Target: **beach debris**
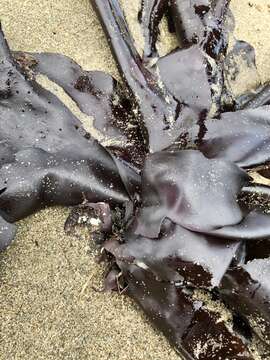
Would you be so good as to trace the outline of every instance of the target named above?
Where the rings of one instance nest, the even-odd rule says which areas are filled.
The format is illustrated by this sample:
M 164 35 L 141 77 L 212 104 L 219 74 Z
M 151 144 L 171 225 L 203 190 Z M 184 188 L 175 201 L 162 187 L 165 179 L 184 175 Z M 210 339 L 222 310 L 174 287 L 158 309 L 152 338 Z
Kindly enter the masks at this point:
M 79 205 L 72 208 L 71 212 L 66 220 L 64 227 L 66 233 L 74 235 L 76 226 L 82 227 L 86 227 L 88 229 L 89 233 L 94 239 L 96 243 L 103 243 L 105 239 L 105 235 L 112 232 L 112 222 L 111 211 L 108 203 L 89 203 L 88 201 L 84 201 L 83 203 Z

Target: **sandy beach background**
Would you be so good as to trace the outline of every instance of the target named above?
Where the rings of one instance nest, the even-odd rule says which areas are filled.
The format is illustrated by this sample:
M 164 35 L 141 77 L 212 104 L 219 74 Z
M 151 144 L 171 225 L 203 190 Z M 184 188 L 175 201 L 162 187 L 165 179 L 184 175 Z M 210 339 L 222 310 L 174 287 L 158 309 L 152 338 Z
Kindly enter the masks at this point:
M 128 298 L 114 294 L 101 294 L 92 290 L 92 285 L 101 286 L 103 269 L 95 263 L 96 250 L 85 238 L 79 241 L 64 234 L 63 225 L 68 213 L 68 209 L 53 208 L 44 210 L 21 222 L 16 240 L 8 250 L 0 255 L 0 360 L 67 360 L 71 359 L 124 360 L 173 360 L 179 358 L 161 334 L 154 330 L 138 308 Z M 107 71 L 115 76 L 119 76 L 101 29 L 88 0 L 0 0 L 0 18 L 11 48 L 15 50 L 60 52 L 71 57 L 86 69 Z M 269 30 L 270 16 L 270 0 L 233 0 L 231 7 L 236 19 L 235 37 L 248 41 L 255 47 L 257 55 L 257 64 L 262 82 L 270 81 L 270 34 Z M 138 6 L 138 1 L 122 0 L 138 42 L 139 40 L 135 11 Z M 55 86 L 47 85 L 75 111 L 74 104 Z M 82 119 L 86 124 L 88 119 Z

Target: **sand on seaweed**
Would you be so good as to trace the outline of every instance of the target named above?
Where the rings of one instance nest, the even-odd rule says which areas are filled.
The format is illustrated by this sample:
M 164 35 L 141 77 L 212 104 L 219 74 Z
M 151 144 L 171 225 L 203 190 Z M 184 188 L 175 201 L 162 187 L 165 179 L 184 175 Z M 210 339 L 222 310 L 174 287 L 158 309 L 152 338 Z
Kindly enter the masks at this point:
M 19 223 L 19 233 L 14 243 L 8 250 L 0 255 L 0 360 L 37 360 L 85 359 L 169 360 L 180 359 L 161 334 L 152 328 L 148 321 L 134 303 L 124 296 L 98 293 L 92 289 L 93 285 L 100 287 L 104 268 L 95 263 L 96 250 L 86 237 L 80 240 L 64 235 L 63 226 L 68 213 L 68 209 L 53 208 L 44 210 Z M 118 77 L 116 67 L 107 45 L 102 31 L 88 0 L 0 0 L 0 18 L 11 47 L 16 50 L 60 52 L 71 57 L 86 69 L 105 70 Z M 270 35 L 269 31 L 270 11 L 270 0 L 234 0 L 231 5 L 236 18 L 236 37 L 249 41 L 256 48 L 258 69 L 262 81 L 270 81 Z M 122 0 L 137 41 L 140 42 L 140 31 L 136 23 L 135 10 L 139 1 Z M 76 110 L 73 104 L 58 88 L 47 83 L 80 117 L 88 126 L 88 119 Z

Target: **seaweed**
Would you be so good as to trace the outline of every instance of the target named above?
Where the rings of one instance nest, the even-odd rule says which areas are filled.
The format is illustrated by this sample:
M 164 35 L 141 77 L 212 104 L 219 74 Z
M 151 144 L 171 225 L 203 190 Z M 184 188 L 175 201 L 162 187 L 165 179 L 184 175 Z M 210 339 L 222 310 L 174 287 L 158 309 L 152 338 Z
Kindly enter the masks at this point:
M 134 120 L 132 105 L 131 101 L 127 97 L 120 83 L 108 74 L 100 71 L 85 71 L 76 63 L 71 59 L 63 55 L 50 53 L 34 54 L 36 53 L 24 53 L 18 52 L 13 54 L 28 74 L 29 69 L 32 77 L 38 74 L 46 75 L 50 80 L 61 86 L 64 90 L 74 101 L 82 112 L 94 118 L 93 125 L 100 134 L 99 141 L 116 154 L 121 153 L 121 158 L 133 163 L 138 166 L 143 162 L 143 158 L 145 154 L 145 149 L 138 129 L 138 125 Z M 137 150 L 135 154 L 133 150 L 135 146 Z M 31 61 L 31 67 L 27 66 Z
M 247 245 L 245 258 L 238 265 L 238 266 L 228 270 L 223 278 L 221 286 L 221 296 L 234 312 L 243 315 L 248 319 L 257 335 L 269 346 L 270 342 L 270 331 L 269 312 L 270 308 L 269 277 L 269 271 L 270 243 L 268 239 L 267 241 L 259 241 Z
M 0 143 L 1 150 L 0 191 L 1 195 L 0 204 L 2 221 L 1 247 L 9 242 L 15 226 L 7 225 L 4 221 L 14 222 L 30 214 L 46 205 L 73 205 L 80 204 L 86 197 L 90 202 L 105 201 L 118 204 L 125 202 L 130 198 L 119 174 L 119 168 L 126 163 L 118 164 L 119 160 L 114 157 L 84 130 L 80 122 L 57 97 L 40 86 L 35 80 L 28 78 L 12 56 L 2 32 L 1 33 L 1 61 L 0 65 L 1 73 L 1 102 Z M 126 176 L 131 171 L 130 166 Z
M 9 245 L 16 233 L 15 222 L 45 206 L 60 205 L 75 205 L 65 225 L 65 230 L 71 234 L 77 225 L 86 225 L 110 265 L 103 290 L 116 290 L 133 298 L 185 359 L 255 359 L 250 349 L 251 341 L 257 336 L 266 347 L 270 347 L 270 292 L 268 284 L 270 253 L 269 249 L 270 223 L 269 209 L 270 189 L 254 181 L 253 174 L 269 177 L 270 138 L 269 84 L 258 84 L 254 48 L 242 41 L 236 41 L 232 49 L 228 51 L 228 40 L 234 24 L 227 0 L 195 0 L 189 1 L 143 0 L 139 17 L 145 40 L 144 55 L 139 55 L 118 0 L 92 0 L 119 68 L 122 82 L 102 72 L 85 71 L 71 59 L 60 54 L 11 52 L 1 30 L 0 48 L 0 250 Z M 98 140 L 85 131 L 81 123 L 57 97 L 39 85 L 36 76 L 40 74 L 44 75 L 57 84 L 74 100 L 80 110 L 94 119 L 93 124 L 99 133 Z M 157 46 L 160 22 L 164 15 L 179 39 L 179 47 L 165 56 L 159 56 Z M 199 290 L 226 306 L 232 315 L 232 323 L 227 322 L 195 295 Z M 242 72 L 248 72 L 253 80 L 251 88 L 241 88 Z

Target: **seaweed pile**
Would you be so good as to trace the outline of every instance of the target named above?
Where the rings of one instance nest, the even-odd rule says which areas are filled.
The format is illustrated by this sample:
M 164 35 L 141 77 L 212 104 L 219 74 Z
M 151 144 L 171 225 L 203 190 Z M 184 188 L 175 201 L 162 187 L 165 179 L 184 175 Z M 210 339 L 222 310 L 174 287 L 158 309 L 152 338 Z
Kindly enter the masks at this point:
M 45 206 L 60 205 L 76 205 L 65 226 L 68 232 L 80 219 L 80 214 L 87 213 L 88 225 L 96 242 L 102 245 L 103 253 L 111 265 L 105 281 L 105 288 L 126 293 L 137 301 L 148 316 L 162 331 L 185 359 L 255 359 L 250 347 L 254 339 L 264 348 L 260 357 L 266 359 L 270 350 L 270 218 L 269 214 L 270 187 L 260 184 L 250 174 L 269 177 L 270 145 L 270 90 L 267 84 L 239 95 L 233 90 L 244 70 L 256 74 L 254 48 L 242 41 L 236 41 L 230 50 L 228 41 L 234 26 L 228 0 L 144 0 L 138 17 L 144 33 L 145 47 L 142 57 L 137 51 L 118 0 L 92 0 L 116 60 L 123 82 L 119 82 L 107 74 L 96 71 L 85 71 L 72 60 L 62 55 L 49 53 L 33 54 L 11 51 L 1 30 L 0 43 L 0 250 L 4 250 L 15 236 L 17 221 Z M 73 99 L 82 112 L 92 117 L 102 139 L 98 141 L 85 131 L 81 123 L 58 98 L 39 84 L 35 78 L 41 73 L 57 84 Z M 170 30 L 178 35 L 179 47 L 164 57 L 159 56 L 157 46 L 159 22 L 166 15 Z M 232 315 L 231 324 L 219 318 L 218 313 L 207 308 L 200 293 L 210 298 L 214 304 L 223 303 Z

